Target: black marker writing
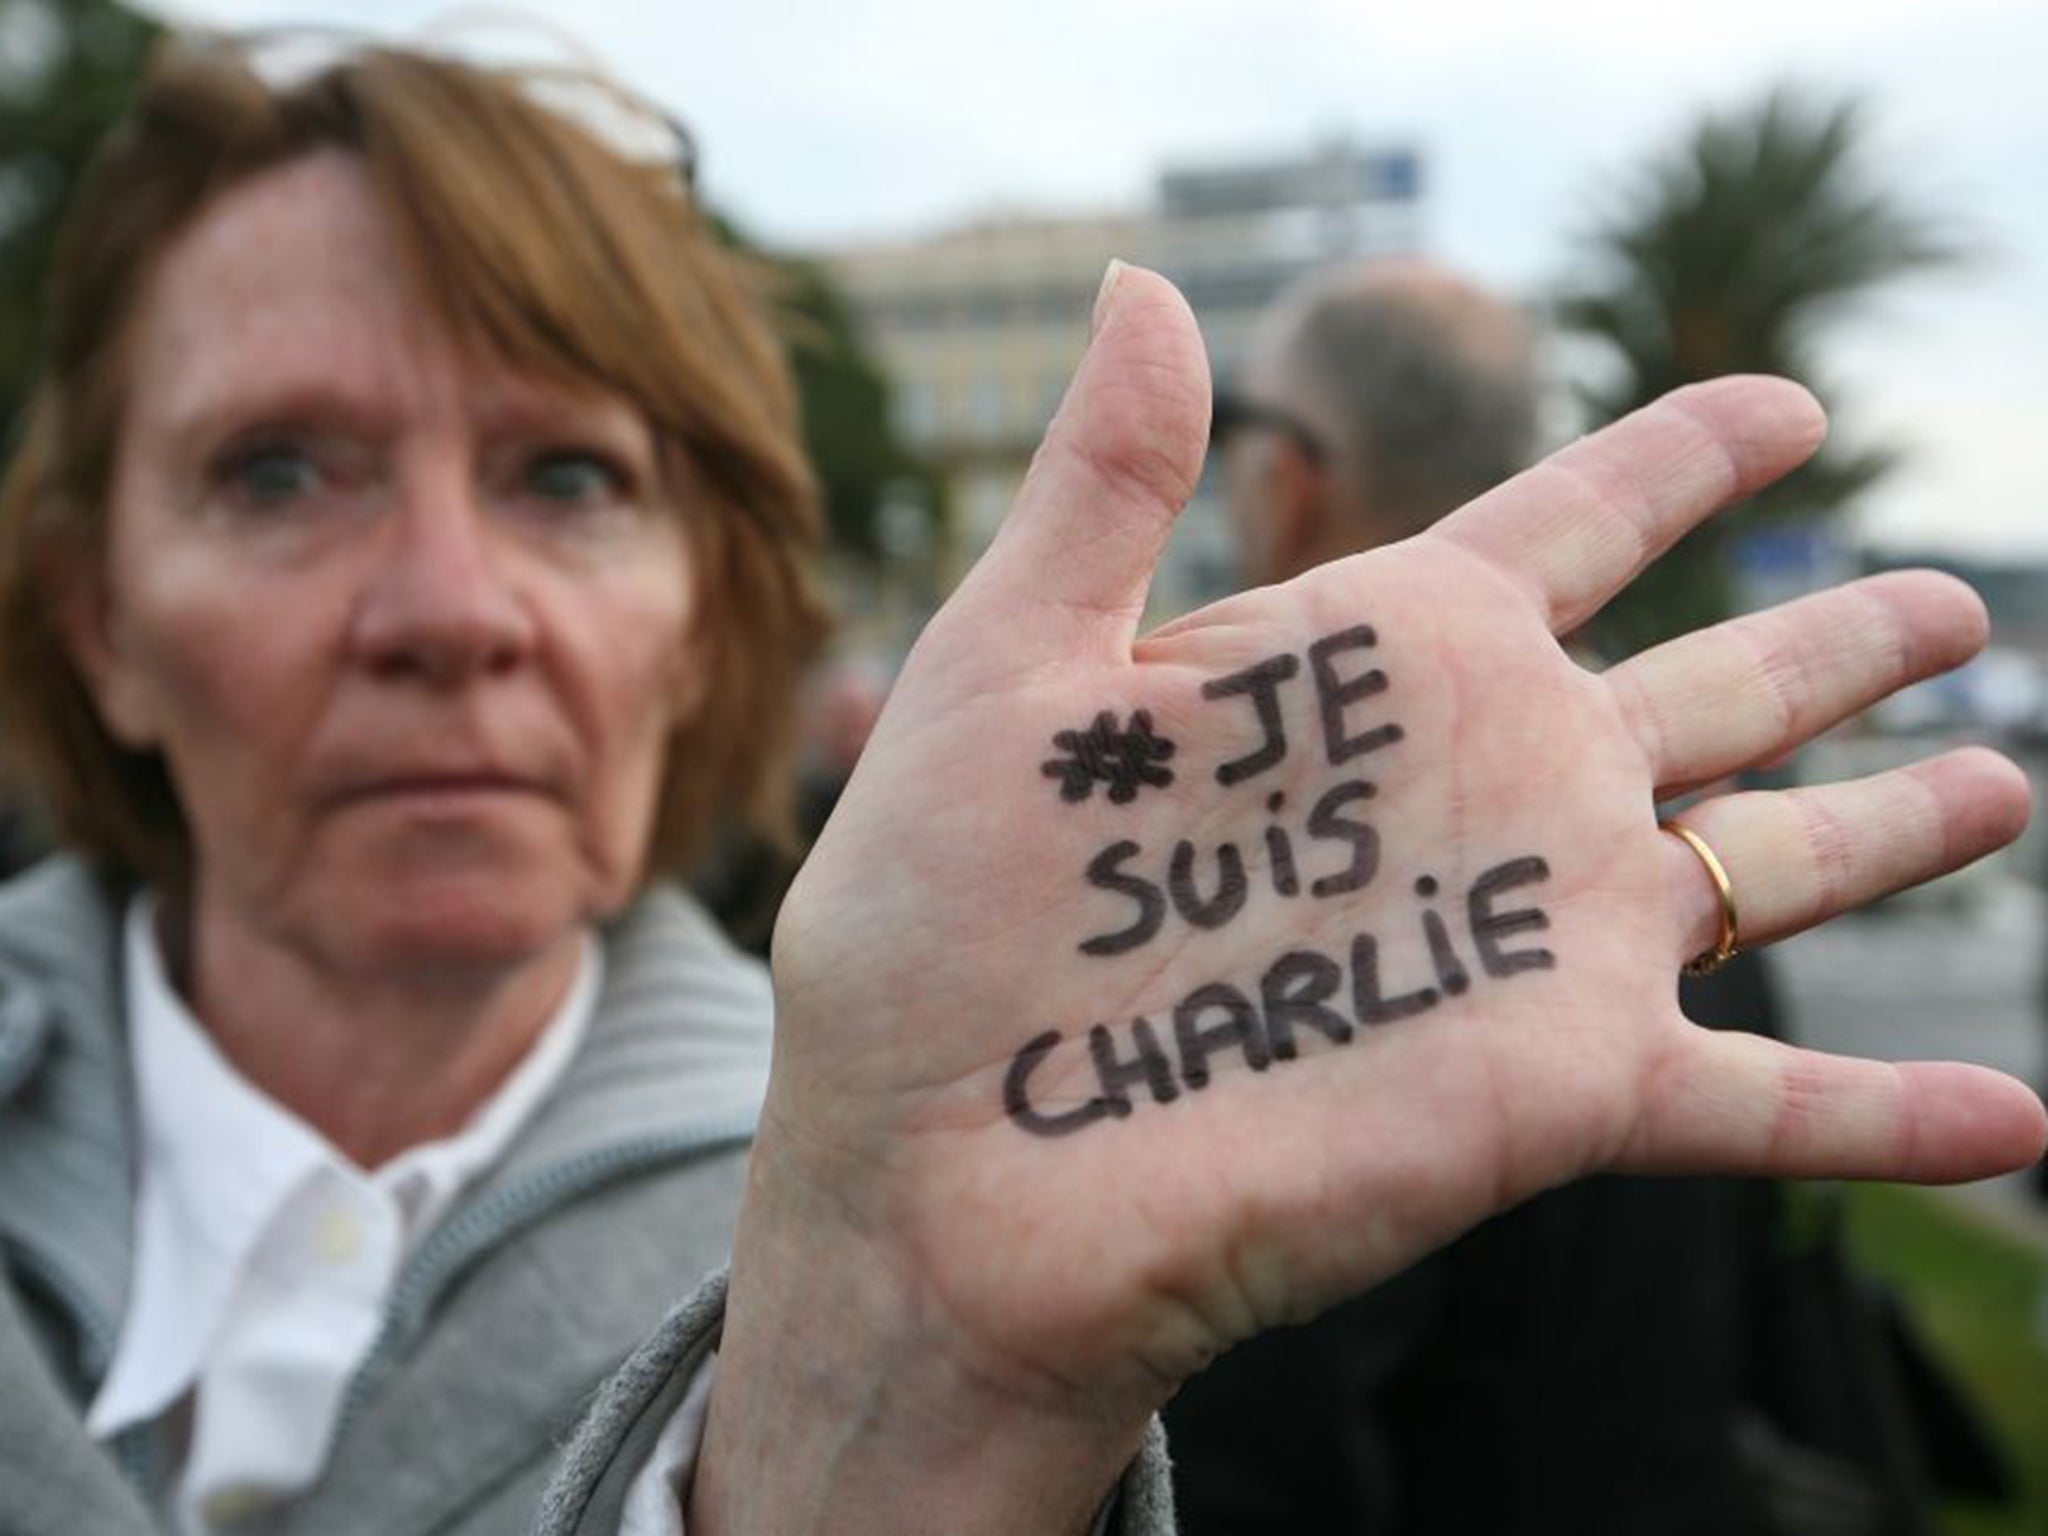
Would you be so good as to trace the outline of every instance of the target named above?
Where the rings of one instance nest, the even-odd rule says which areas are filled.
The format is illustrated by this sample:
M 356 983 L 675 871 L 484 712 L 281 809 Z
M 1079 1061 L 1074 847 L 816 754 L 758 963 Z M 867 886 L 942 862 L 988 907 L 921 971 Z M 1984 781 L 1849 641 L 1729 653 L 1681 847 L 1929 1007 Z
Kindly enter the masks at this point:
M 1294 1060 L 1299 1053 L 1295 1030 L 1302 1025 L 1311 1026 L 1337 1045 L 1349 1043 L 1353 1033 L 1352 1021 L 1328 1003 L 1342 987 L 1343 969 L 1335 960 L 1311 950 L 1288 951 L 1271 965 L 1260 981 L 1260 1000 L 1272 1056 L 1279 1060 Z
M 1279 654 L 1237 673 L 1202 684 L 1202 697 L 1211 700 L 1241 696 L 1251 699 L 1262 736 L 1261 744 L 1253 751 L 1216 768 L 1216 780 L 1228 787 L 1280 763 L 1288 751 L 1278 694 L 1279 685 L 1294 676 L 1299 668 L 1298 658 L 1291 654 Z
M 1161 1046 L 1149 1021 L 1141 1017 L 1131 1020 L 1133 1058 L 1118 1058 L 1114 1033 L 1101 1023 L 1091 1027 L 1087 1046 L 1101 1092 L 1073 1108 L 1052 1115 L 1038 1110 L 1029 1099 L 1029 1084 L 1033 1074 L 1064 1038 L 1056 1029 L 1040 1034 L 1019 1051 L 1006 1072 L 1003 1088 L 1004 1109 L 1011 1119 L 1033 1135 L 1050 1138 L 1068 1135 L 1106 1117 L 1122 1118 L 1133 1111 L 1128 1089 L 1143 1083 L 1156 1103 L 1169 1103 L 1179 1096 L 1173 1063 Z
M 1556 956 L 1544 947 L 1512 951 L 1501 949 L 1501 940 L 1513 934 L 1547 930 L 1550 919 L 1540 907 L 1527 907 L 1504 913 L 1495 912 L 1493 902 L 1500 893 L 1522 886 L 1547 881 L 1550 869 L 1542 858 L 1530 856 L 1499 865 L 1480 876 L 1467 895 L 1468 920 L 1482 965 L 1490 976 L 1507 977 L 1524 971 L 1553 968 Z
M 1006 1072 L 1003 1087 L 1004 1112 L 1022 1129 L 1033 1135 L 1049 1138 L 1070 1134 L 1103 1117 L 1109 1111 L 1100 1099 L 1092 1099 L 1073 1109 L 1049 1115 L 1036 1107 L 1028 1094 L 1030 1079 L 1042 1063 L 1063 1040 L 1058 1030 L 1048 1030 L 1036 1036 L 1017 1053 Z
M 1115 1036 L 1105 1025 L 1097 1024 L 1090 1029 L 1089 1050 L 1107 1113 L 1120 1117 L 1130 1114 L 1132 1105 L 1126 1089 L 1141 1085 L 1146 1087 L 1155 1103 L 1166 1104 L 1179 1097 L 1172 1062 L 1160 1044 L 1149 1021 L 1139 1016 L 1131 1021 L 1133 1053 L 1129 1059 L 1117 1057 Z
M 1327 757 L 1332 767 L 1403 739 L 1400 724 L 1384 723 L 1350 735 L 1344 711 L 1353 703 L 1386 691 L 1388 684 L 1385 672 L 1373 667 L 1347 679 L 1339 676 L 1334 659 L 1342 651 L 1375 648 L 1378 636 L 1370 625 L 1358 625 L 1314 642 L 1308 652 L 1315 683 Z
M 1417 1017 L 1473 989 L 1474 979 L 1435 900 L 1441 893 L 1435 877 L 1424 875 L 1411 888 L 1425 904 L 1417 919 L 1429 964 L 1427 977 L 1387 975 L 1380 933 L 1354 933 L 1344 962 L 1313 949 L 1291 948 L 1270 962 L 1253 990 L 1215 980 L 1192 989 L 1172 1010 L 1171 1048 L 1150 1019 L 1135 1016 L 1121 1033 L 1100 1022 L 1088 1028 L 1086 1050 L 1096 1089 L 1087 1099 L 1057 1111 L 1032 1094 L 1033 1080 L 1066 1038 L 1058 1029 L 1042 1032 L 1019 1050 L 1004 1074 L 1003 1110 L 1022 1131 L 1040 1137 L 1062 1137 L 1105 1118 L 1127 1118 L 1136 1109 L 1135 1089 L 1160 1106 L 1216 1083 L 1218 1063 L 1239 1061 L 1252 1073 L 1302 1058 L 1302 1042 L 1312 1034 L 1332 1049 L 1347 1046 L 1363 1031 Z M 1558 958 L 1549 948 L 1505 948 L 1508 937 L 1548 930 L 1550 917 L 1537 905 L 1498 910 L 1502 895 L 1549 879 L 1545 860 L 1529 855 L 1498 864 L 1477 876 L 1464 899 L 1466 936 L 1484 974 L 1495 981 L 1556 967 Z M 1108 873 L 1151 894 L 1139 904 L 1155 931 L 1166 905 L 1155 886 L 1117 872 L 1137 846 L 1121 843 L 1096 860 L 1113 859 Z
M 1379 858 L 1379 837 L 1372 825 L 1341 814 L 1345 807 L 1372 798 L 1377 790 L 1369 781 L 1355 780 L 1340 783 L 1322 795 L 1311 812 L 1306 826 L 1311 838 L 1323 841 L 1337 840 L 1351 843 L 1353 852 L 1350 864 L 1342 871 L 1315 879 L 1310 892 L 1319 899 L 1363 889 L 1377 873 Z
M 1385 670 L 1370 666 L 1350 674 L 1340 668 L 1339 659 L 1346 652 L 1377 648 L 1378 637 L 1371 625 L 1359 624 L 1318 639 L 1307 648 L 1327 762 L 1334 767 L 1403 739 L 1404 729 L 1397 722 L 1383 721 L 1357 728 L 1347 712 L 1362 701 L 1386 692 L 1390 684 Z M 1282 687 L 1300 672 L 1299 657 L 1283 652 L 1235 673 L 1203 683 L 1201 693 L 1206 700 L 1241 698 L 1249 700 L 1260 736 L 1257 747 L 1216 767 L 1216 781 L 1229 787 L 1277 766 L 1286 758 L 1288 746 L 1282 702 Z
M 1150 879 L 1131 867 L 1146 857 L 1144 846 L 1125 838 L 1096 853 L 1083 872 L 1087 885 L 1126 898 L 1135 908 L 1122 928 L 1097 933 L 1079 943 L 1083 954 L 1117 956 L 1146 944 L 1161 932 L 1169 910 L 1194 927 L 1213 932 L 1237 917 L 1246 907 L 1252 886 L 1249 867 L 1235 842 L 1216 845 L 1206 861 L 1199 847 L 1186 839 L 1177 842 L 1167 859 L 1167 867 Z M 1321 900 L 1357 891 L 1372 883 L 1380 865 L 1380 838 L 1372 825 L 1358 817 L 1353 808 L 1376 796 L 1375 785 L 1365 780 L 1345 780 L 1325 791 L 1309 812 L 1304 828 L 1309 847 L 1323 856 L 1307 866 L 1312 873 L 1319 868 L 1309 892 Z M 1301 891 L 1294 841 L 1283 827 L 1274 824 L 1264 830 L 1268 850 L 1267 881 L 1278 896 L 1293 897 Z M 1325 849 L 1343 854 L 1344 862 L 1334 867 Z M 1276 813 L 1285 803 L 1277 793 L 1267 803 Z
M 1446 994 L 1459 996 L 1470 988 L 1470 977 L 1451 944 L 1449 932 L 1440 914 L 1433 909 L 1426 909 L 1421 920 L 1440 987 Z M 1434 897 L 1438 890 L 1438 883 L 1433 876 L 1424 875 L 1415 882 L 1415 893 L 1425 899 Z
M 1178 1003 L 1173 1015 L 1176 1042 L 1180 1053 L 1181 1080 L 1191 1092 L 1206 1087 L 1210 1080 L 1209 1057 L 1225 1051 L 1241 1052 L 1249 1068 L 1261 1072 L 1270 1064 L 1271 1052 L 1255 1006 L 1239 989 L 1221 982 L 1201 986 Z M 1214 1022 L 1204 1024 L 1204 1015 L 1217 1016 Z
M 1067 756 L 1043 761 L 1040 769 L 1045 776 L 1059 780 L 1061 800 L 1075 802 L 1089 799 L 1097 782 L 1108 784 L 1107 799 L 1121 805 L 1134 799 L 1142 785 L 1164 787 L 1173 783 L 1173 771 L 1162 766 L 1177 750 L 1172 741 L 1153 735 L 1150 712 L 1141 709 L 1131 716 L 1127 729 L 1118 730 L 1113 713 L 1102 711 L 1085 731 L 1065 730 L 1054 734 L 1053 745 Z
M 1214 896 L 1204 899 L 1200 893 L 1195 877 L 1196 847 L 1184 839 L 1176 845 L 1169 870 L 1169 890 L 1175 910 L 1194 927 L 1210 930 L 1222 927 L 1244 907 L 1248 888 L 1244 864 L 1235 844 L 1226 843 L 1216 848 L 1217 884 Z
M 1291 840 L 1285 828 L 1276 823 L 1264 829 L 1271 884 L 1276 893 L 1284 897 L 1294 897 L 1300 889 Z M 1268 812 L 1277 816 L 1286 803 L 1284 794 L 1276 791 L 1267 799 Z
M 1136 904 L 1138 911 L 1127 928 L 1086 939 L 1080 946 L 1083 953 L 1101 956 L 1120 954 L 1144 944 L 1161 930 L 1167 905 L 1158 887 L 1147 880 L 1121 873 L 1122 866 L 1143 851 L 1140 844 L 1124 839 L 1105 848 L 1091 860 L 1084 875 L 1090 885 L 1126 896 Z
M 1355 1015 L 1361 1025 L 1379 1025 L 1409 1017 L 1435 1007 L 1441 999 L 1435 988 L 1424 987 L 1390 997 L 1385 995 L 1379 964 L 1379 941 L 1375 935 L 1361 932 L 1352 941 L 1352 985 Z

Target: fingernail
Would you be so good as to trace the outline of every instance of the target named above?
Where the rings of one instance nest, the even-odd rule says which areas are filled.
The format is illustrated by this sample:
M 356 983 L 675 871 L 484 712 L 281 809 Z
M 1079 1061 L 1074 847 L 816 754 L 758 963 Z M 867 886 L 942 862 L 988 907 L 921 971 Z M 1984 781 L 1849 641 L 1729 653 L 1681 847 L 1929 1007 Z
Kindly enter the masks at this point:
M 1094 336 L 1099 329 L 1110 307 L 1112 295 L 1127 268 L 1127 263 L 1113 257 L 1108 264 L 1092 308 L 1089 330 L 1090 338 Z

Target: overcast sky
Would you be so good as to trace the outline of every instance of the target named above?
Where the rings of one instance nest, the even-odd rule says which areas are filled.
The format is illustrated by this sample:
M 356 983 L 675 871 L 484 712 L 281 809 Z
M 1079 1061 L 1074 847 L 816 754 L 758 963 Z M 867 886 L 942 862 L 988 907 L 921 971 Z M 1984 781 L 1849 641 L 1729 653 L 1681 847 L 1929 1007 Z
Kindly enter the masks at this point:
M 613 68 L 689 122 L 701 142 L 707 193 L 764 239 L 792 246 L 931 228 L 992 208 L 1108 208 L 1144 198 L 1158 164 L 1290 153 L 1332 134 L 1416 144 L 1428 158 L 1427 233 L 1432 252 L 1526 296 L 1557 282 L 1602 193 L 1706 107 L 1746 101 L 1777 81 L 1869 97 L 1883 161 L 1922 204 L 1950 213 L 1993 254 L 1971 270 L 1916 279 L 1844 333 L 1832 354 L 1847 428 L 1904 443 L 1914 457 L 1874 500 L 1859 526 L 1875 542 L 2048 559 L 2048 5 L 2026 0 L 1723 0 L 1710 5 L 1645 5 L 1636 0 L 1369 2 L 1365 0 L 1042 0 L 1003 8 L 934 0 L 712 6 L 664 0 L 583 0 L 520 9 L 565 27 Z M 178 0 L 157 7 L 175 16 L 235 24 L 315 21 L 414 36 L 452 9 L 413 0 Z

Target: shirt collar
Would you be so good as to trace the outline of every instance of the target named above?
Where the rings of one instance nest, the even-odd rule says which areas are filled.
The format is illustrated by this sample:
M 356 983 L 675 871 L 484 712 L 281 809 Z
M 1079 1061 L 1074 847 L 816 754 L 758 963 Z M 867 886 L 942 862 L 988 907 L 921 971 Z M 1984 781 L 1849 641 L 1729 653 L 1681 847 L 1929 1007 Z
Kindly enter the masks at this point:
M 229 1062 L 170 982 L 156 936 L 157 899 L 145 891 L 130 901 L 124 931 L 126 1003 L 140 1133 L 134 1271 L 116 1355 L 88 1416 L 88 1430 L 101 1439 L 160 1413 L 190 1389 L 257 1248 L 297 1191 L 324 1172 L 368 1185 L 393 1204 L 407 1247 L 418 1241 L 468 1185 L 495 1163 L 565 1073 L 587 1030 L 602 980 L 602 951 L 586 937 L 575 978 L 559 1007 L 515 1069 L 456 1134 L 408 1149 L 372 1173 L 358 1168 L 309 1125 L 264 1093 Z

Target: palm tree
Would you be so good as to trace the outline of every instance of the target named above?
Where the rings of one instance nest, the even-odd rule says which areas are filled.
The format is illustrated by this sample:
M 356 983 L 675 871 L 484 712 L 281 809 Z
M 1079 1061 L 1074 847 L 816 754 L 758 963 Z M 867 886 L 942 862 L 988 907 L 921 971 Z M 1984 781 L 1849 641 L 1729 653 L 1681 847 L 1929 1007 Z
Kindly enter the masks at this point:
M 1582 388 L 1582 401 L 1596 421 L 1609 421 L 1681 384 L 1732 372 L 1767 372 L 1796 377 L 1834 401 L 1819 367 L 1819 338 L 1862 299 L 1905 274 L 1955 263 L 1967 250 L 1939 219 L 1908 206 L 1870 166 L 1864 143 L 1867 113 L 1858 101 L 1811 103 L 1780 87 L 1744 109 L 1705 117 L 1682 143 L 1653 157 L 1579 243 L 1578 277 L 1556 304 L 1559 323 L 1604 345 L 1614 369 L 1608 382 Z M 1601 618 L 1601 639 L 1626 651 L 1727 616 L 1731 602 L 1728 555 L 1733 540 L 1762 521 L 1819 520 L 1838 513 L 1896 465 L 1896 448 L 1831 441 L 1813 461 L 1733 515 L 1715 519 L 1689 538 Z

